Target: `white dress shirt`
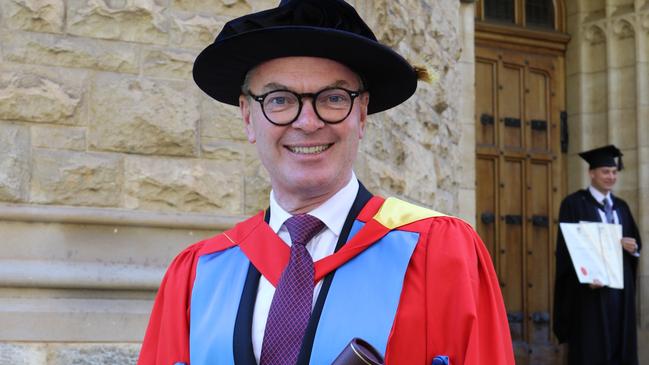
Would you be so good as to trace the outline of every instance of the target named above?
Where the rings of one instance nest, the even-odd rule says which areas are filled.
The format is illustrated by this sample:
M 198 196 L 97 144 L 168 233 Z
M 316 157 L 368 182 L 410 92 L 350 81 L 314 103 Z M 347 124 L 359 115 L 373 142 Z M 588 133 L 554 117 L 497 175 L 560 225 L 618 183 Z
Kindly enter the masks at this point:
M 609 192 L 605 195 L 591 185 L 588 189 L 590 193 L 595 199 L 598 203 L 603 204 L 604 199 L 608 200 L 609 204 L 613 207 L 613 202 L 611 197 L 611 193 Z M 598 209 L 598 212 L 603 223 L 607 223 L 606 215 L 603 209 Z M 619 219 L 616 211 L 613 209 L 614 224 L 619 224 Z
M 359 184 L 354 173 L 346 186 L 321 205 L 307 213 L 318 218 L 325 224 L 325 228 L 308 242 L 306 247 L 314 262 L 327 256 L 333 254 L 344 223 L 358 192 Z M 275 288 L 265 277 L 261 276 L 254 308 L 252 324 L 252 340 L 253 350 L 257 363 L 259 362 L 266 323 Z M 270 195 L 270 214 L 269 225 L 287 245 L 291 245 L 290 235 L 283 223 L 292 216 L 277 203 L 273 190 Z M 313 302 L 314 305 L 322 285 L 322 280 L 315 284 Z

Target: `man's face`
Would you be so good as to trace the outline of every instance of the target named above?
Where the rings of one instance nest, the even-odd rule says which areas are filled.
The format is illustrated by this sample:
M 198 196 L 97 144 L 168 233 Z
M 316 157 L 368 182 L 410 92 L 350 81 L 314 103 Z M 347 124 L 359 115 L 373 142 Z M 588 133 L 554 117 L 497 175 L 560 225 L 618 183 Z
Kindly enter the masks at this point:
M 601 167 L 589 170 L 589 174 L 591 179 L 591 185 L 598 190 L 603 193 L 607 193 L 612 190 L 616 182 L 617 178 L 617 167 Z
M 256 143 L 259 157 L 270 175 L 272 186 L 276 194 L 299 199 L 307 199 L 333 195 L 349 181 L 366 120 L 369 97 L 366 92 L 355 99 L 349 116 L 338 124 L 328 124 L 319 119 L 314 110 L 311 98 L 304 98 L 301 113 L 292 124 L 285 126 L 276 126 L 269 122 L 263 114 L 260 103 L 246 96 L 240 96 L 240 106 L 248 139 L 252 143 Z M 256 67 L 249 78 L 249 89 L 252 94 L 259 95 L 278 89 L 286 89 L 299 93 L 315 93 L 325 88 L 335 86 L 358 92 L 360 85 L 359 77 L 347 67 L 339 63 L 328 59 L 308 57 L 287 57 L 268 61 Z

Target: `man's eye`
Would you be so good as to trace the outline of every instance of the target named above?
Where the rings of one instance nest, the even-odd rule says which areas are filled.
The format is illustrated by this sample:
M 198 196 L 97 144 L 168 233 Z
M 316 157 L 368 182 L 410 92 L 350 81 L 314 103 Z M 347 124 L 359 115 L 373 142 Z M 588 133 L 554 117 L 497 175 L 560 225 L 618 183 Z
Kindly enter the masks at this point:
M 341 103 L 346 101 L 346 98 L 342 95 L 332 95 L 328 96 L 328 102 L 333 103 Z
M 265 102 L 265 106 L 269 108 L 280 108 L 291 107 L 298 103 L 297 98 L 293 95 L 289 93 L 285 92 L 277 92 L 267 96 Z
M 347 94 L 336 92 L 331 92 L 320 96 L 318 99 L 318 103 L 327 105 L 332 106 L 345 105 L 349 103 L 349 98 Z
M 278 96 L 280 97 L 273 97 L 268 100 L 268 104 L 277 105 L 283 105 L 287 103 L 287 98 L 282 96 Z

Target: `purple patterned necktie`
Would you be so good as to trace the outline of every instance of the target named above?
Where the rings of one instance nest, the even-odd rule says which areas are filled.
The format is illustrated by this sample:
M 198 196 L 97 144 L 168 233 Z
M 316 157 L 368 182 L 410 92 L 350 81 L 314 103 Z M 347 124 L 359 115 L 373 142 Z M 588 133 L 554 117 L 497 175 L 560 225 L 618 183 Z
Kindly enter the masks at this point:
M 321 231 L 325 225 L 317 218 L 304 213 L 290 218 L 284 223 L 290 235 L 292 243 L 289 262 L 281 276 L 272 300 L 264 334 L 260 361 L 260 365 L 288 365 L 295 364 L 301 347 L 303 337 L 311 314 L 313 297 L 314 281 L 314 266 L 312 258 L 305 246 L 315 234 Z

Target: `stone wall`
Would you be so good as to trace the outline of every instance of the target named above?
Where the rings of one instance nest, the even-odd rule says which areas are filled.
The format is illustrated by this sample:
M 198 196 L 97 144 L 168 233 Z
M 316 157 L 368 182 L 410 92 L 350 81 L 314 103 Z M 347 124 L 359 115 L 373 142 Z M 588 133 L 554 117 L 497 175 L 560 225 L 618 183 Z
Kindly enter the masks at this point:
M 192 60 L 205 45 L 209 44 L 225 22 L 235 16 L 277 5 L 275 0 L 1 0 L 0 9 L 0 248 L 0 363 L 23 364 L 134 364 L 156 287 L 169 260 L 187 244 L 213 234 L 267 205 L 268 179 L 251 146 L 247 144 L 237 108 L 220 105 L 203 94 L 191 81 Z M 462 5 L 456 0 L 352 1 L 383 42 L 399 51 L 415 64 L 428 65 L 438 79 L 433 84 L 421 84 L 416 96 L 392 111 L 371 116 L 356 168 L 358 176 L 374 193 L 398 196 L 473 221 L 473 183 L 472 5 Z
M 569 191 L 588 186 L 587 166 L 576 154 L 581 151 L 608 144 L 616 144 L 624 154 L 624 170 L 619 174 L 615 192 L 628 202 L 645 240 L 645 246 L 640 261 L 637 296 L 641 340 L 649 339 L 649 261 L 646 244 L 649 237 L 649 0 L 578 0 L 568 2 L 568 32 L 573 36 L 567 52 L 567 94 L 570 134 L 570 150 L 568 154 L 568 171 L 581 171 L 581 174 L 569 174 Z M 641 363 L 649 362 L 649 350 L 640 346 Z

